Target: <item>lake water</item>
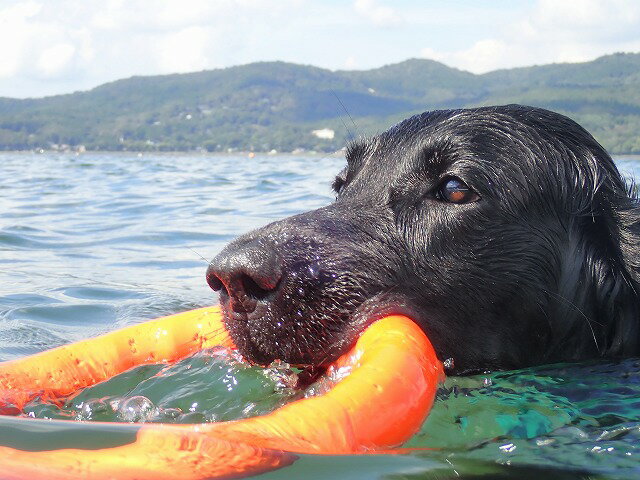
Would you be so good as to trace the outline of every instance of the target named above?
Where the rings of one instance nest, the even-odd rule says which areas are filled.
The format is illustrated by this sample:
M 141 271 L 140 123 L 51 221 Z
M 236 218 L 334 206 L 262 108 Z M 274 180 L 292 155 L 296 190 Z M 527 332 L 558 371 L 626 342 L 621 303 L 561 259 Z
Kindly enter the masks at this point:
M 215 303 L 217 299 L 204 280 L 207 263 L 228 241 L 241 233 L 276 219 L 329 203 L 333 198 L 329 185 L 344 161 L 336 157 L 257 156 L 252 159 L 242 156 L 99 154 L 27 154 L 1 153 L 0 158 L 0 360 L 9 360 L 152 318 Z M 640 478 L 640 358 L 618 362 L 589 362 L 449 379 L 441 390 L 431 416 L 409 445 L 434 449 L 398 455 L 352 456 L 302 456 L 293 466 L 267 474 L 261 478 L 480 478 L 575 478 Z M 640 157 L 618 158 L 618 164 L 625 173 L 640 178 Z M 4 430 L 0 418 L 0 445 Z

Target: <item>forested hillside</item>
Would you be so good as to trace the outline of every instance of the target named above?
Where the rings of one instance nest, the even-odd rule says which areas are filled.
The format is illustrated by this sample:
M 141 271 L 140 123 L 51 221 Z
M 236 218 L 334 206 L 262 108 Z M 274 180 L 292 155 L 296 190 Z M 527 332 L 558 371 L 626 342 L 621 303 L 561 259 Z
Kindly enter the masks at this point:
M 297 149 L 332 151 L 342 147 L 351 136 L 371 134 L 385 129 L 402 118 L 428 109 L 516 103 L 545 107 L 569 115 L 587 128 L 613 153 L 640 153 L 640 54 L 615 54 L 580 64 L 556 64 L 496 71 L 478 75 L 448 67 L 435 61 L 415 59 L 366 71 L 331 71 L 315 67 L 277 62 L 267 62 L 194 73 L 147 77 L 135 77 L 106 84 L 89 91 L 36 99 L 18 99 L 0 98 L 0 149 L 59 149 L 84 147 L 91 150 L 194 150 L 225 151 L 229 149 L 267 151 L 290 151 Z

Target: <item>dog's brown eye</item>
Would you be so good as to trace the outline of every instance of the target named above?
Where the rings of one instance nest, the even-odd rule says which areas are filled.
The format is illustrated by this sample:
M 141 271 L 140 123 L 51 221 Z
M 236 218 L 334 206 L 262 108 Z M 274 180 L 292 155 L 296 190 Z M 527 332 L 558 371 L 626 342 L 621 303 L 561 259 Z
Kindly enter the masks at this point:
M 455 177 L 447 177 L 441 184 L 437 194 L 438 199 L 445 202 L 458 204 L 474 202 L 480 199 L 479 195 L 460 179 Z

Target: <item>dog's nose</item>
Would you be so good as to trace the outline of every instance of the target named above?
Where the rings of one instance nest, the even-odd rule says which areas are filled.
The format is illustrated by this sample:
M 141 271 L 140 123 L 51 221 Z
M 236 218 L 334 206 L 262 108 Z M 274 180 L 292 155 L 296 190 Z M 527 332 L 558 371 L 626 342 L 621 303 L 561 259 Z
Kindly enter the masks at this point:
M 247 313 L 253 312 L 259 302 L 267 302 L 278 288 L 282 275 L 282 260 L 273 247 L 255 241 L 238 245 L 231 244 L 212 260 L 207 270 L 206 277 L 208 283 L 213 290 L 220 292 L 220 303 L 229 302 L 231 309 L 236 312 Z

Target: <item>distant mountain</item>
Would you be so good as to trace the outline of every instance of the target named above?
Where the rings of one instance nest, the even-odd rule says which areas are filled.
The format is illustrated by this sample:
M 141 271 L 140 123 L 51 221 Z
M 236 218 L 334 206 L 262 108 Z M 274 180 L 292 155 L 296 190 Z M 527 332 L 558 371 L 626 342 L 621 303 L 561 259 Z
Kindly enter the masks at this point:
M 415 59 L 366 71 L 335 71 L 281 62 L 263 62 L 197 73 L 131 78 L 106 84 L 89 91 L 36 99 L 0 98 L 0 149 L 77 148 L 81 145 L 90 150 L 226 150 L 289 151 L 299 148 L 329 152 L 342 147 L 350 137 L 375 133 L 412 114 L 430 109 L 516 103 L 545 107 L 568 115 L 587 127 L 611 153 L 640 153 L 640 54 L 613 54 L 586 63 L 546 65 L 495 71 L 478 76 L 434 61 Z

